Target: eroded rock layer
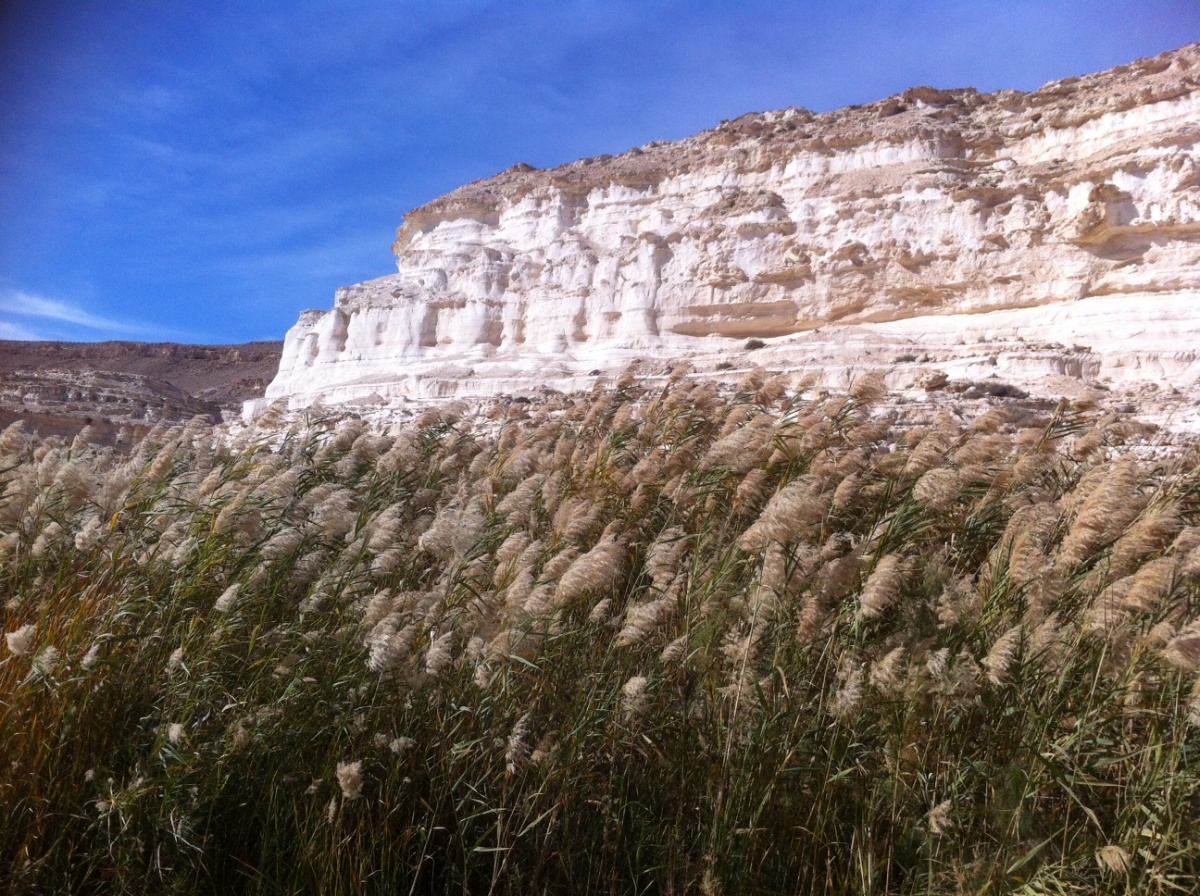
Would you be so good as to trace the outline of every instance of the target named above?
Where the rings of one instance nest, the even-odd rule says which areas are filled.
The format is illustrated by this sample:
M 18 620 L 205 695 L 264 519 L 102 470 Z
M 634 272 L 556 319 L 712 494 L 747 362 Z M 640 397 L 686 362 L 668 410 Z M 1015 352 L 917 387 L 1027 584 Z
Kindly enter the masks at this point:
M 634 358 L 690 359 L 700 367 L 738 362 L 748 346 L 766 343 L 754 359 L 792 370 L 888 366 L 915 382 L 923 364 L 989 370 L 1027 382 L 1051 372 L 1103 383 L 1154 380 L 1185 386 L 1196 380 L 1200 325 L 1200 44 L 1097 74 L 1054 82 L 1033 93 L 917 88 L 872 104 L 817 115 L 798 108 L 748 115 L 692 137 L 540 171 L 523 165 L 461 188 L 406 215 L 395 245 L 399 273 L 339 290 L 331 312 L 306 311 L 287 336 L 280 368 L 266 399 L 347 401 L 517 392 L 543 385 L 575 387 Z

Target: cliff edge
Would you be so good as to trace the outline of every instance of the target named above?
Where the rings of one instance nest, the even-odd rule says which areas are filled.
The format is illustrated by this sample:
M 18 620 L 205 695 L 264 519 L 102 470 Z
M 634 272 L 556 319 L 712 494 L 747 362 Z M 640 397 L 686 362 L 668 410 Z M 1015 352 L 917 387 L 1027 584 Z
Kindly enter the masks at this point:
M 743 116 L 686 139 L 539 171 L 525 164 L 461 188 L 406 214 L 395 244 L 399 272 L 337 291 L 332 311 L 307 311 L 287 334 L 280 368 L 262 403 L 285 397 L 292 404 L 484 395 L 579 386 L 634 359 L 689 360 L 700 369 L 755 362 L 837 378 L 849 369 L 886 368 L 895 386 L 915 385 L 933 366 L 952 375 L 996 374 L 1033 387 L 1051 373 L 1101 385 L 1148 382 L 1185 387 L 1196 381 L 1200 323 L 1200 43 L 1093 75 L 1053 82 L 1032 93 L 917 87 L 878 102 L 817 115 L 799 108 Z

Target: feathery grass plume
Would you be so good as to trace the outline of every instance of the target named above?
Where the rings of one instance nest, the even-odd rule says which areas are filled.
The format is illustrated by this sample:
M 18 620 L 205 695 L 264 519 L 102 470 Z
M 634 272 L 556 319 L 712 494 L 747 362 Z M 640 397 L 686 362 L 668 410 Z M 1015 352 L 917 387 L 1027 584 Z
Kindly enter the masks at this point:
M 889 414 L 860 423 L 852 428 L 846 436 L 847 444 L 858 446 L 866 446 L 885 441 L 895 422 L 894 416 Z
M 671 527 L 663 531 L 657 536 L 647 552 L 644 570 L 650 577 L 655 588 L 660 591 L 665 590 L 675 579 L 679 562 L 688 550 L 690 542 L 679 527 Z
M 364 784 L 364 779 L 361 760 L 351 762 L 338 762 L 336 768 L 336 776 L 343 798 L 349 801 L 361 798 Z
M 943 511 L 951 507 L 961 497 L 966 480 L 963 471 L 950 468 L 934 468 L 923 474 L 914 485 L 913 496 L 934 510 Z
M 555 586 L 551 583 L 544 583 L 537 586 L 530 591 L 521 608 L 521 612 L 526 616 L 533 617 L 540 617 L 549 613 L 555 606 Z
M 1178 557 L 1186 556 L 1200 546 L 1200 526 L 1185 526 L 1179 532 L 1171 546 L 1171 552 Z
M 826 606 L 831 606 L 849 593 L 858 585 L 862 564 L 862 558 L 857 549 L 840 557 L 823 550 L 820 557 L 824 562 L 818 571 L 814 591 L 822 600 Z
M 997 433 L 974 433 L 950 455 L 951 462 L 959 466 L 994 463 L 998 461 L 1011 450 L 1011 441 L 1007 436 Z
M 623 716 L 627 722 L 637 719 L 644 713 L 648 700 L 648 696 L 645 691 L 648 680 L 646 676 L 636 675 L 629 678 L 621 688 L 620 708 Z
M 583 420 L 583 428 L 587 429 L 598 426 L 609 417 L 613 407 L 613 399 L 610 393 L 597 395 L 593 390 L 593 400 L 591 406 Z M 597 387 L 601 387 L 602 377 L 596 383 Z
M 1121 602 L 1122 608 L 1138 612 L 1154 612 L 1172 590 L 1176 576 L 1176 560 L 1170 557 L 1163 557 L 1145 563 L 1138 571 L 1124 580 L 1126 584 Z
M 553 530 L 565 541 L 576 542 L 586 539 L 588 535 L 595 527 L 600 517 L 600 508 L 593 506 L 592 502 L 583 496 L 576 496 L 563 501 L 554 515 Z
M 1094 855 L 1100 870 L 1113 875 L 1124 875 L 1129 873 L 1132 860 L 1130 853 L 1119 845 L 1110 844 L 1099 848 Z
M 1177 632 L 1176 627 L 1170 623 L 1164 621 L 1153 626 L 1145 635 L 1145 642 L 1150 646 L 1156 648 L 1161 648 L 1170 642 Z
M 1018 624 L 1011 627 L 994 643 L 984 660 L 983 665 L 989 682 L 996 686 L 1004 684 L 1021 644 L 1022 634 L 1022 626 Z
M 888 554 L 881 558 L 876 564 L 864 585 L 859 601 L 858 615 L 860 619 L 867 620 L 877 619 L 894 601 L 898 595 L 902 586 L 905 567 L 904 558 L 894 554 Z
M 15 630 L 5 634 L 5 640 L 9 651 L 13 656 L 23 657 L 31 654 L 36 641 L 37 631 L 36 624 L 28 623 Z
M 926 815 L 926 821 L 930 834 L 937 836 L 942 836 L 950 832 L 953 824 L 952 814 L 953 806 L 953 801 L 948 799 L 934 805 Z
M 49 675 L 61 662 L 63 658 L 61 650 L 51 644 L 43 648 L 38 654 L 33 661 L 33 668 L 39 673 L 43 675 Z
M 978 589 L 973 585 L 969 577 L 963 576 L 955 579 L 946 585 L 939 596 L 937 604 L 937 613 L 940 627 L 944 628 L 960 625 L 969 628 L 978 622 L 983 608 L 983 601 Z
M 848 393 L 851 399 L 859 405 L 873 405 L 881 401 L 886 397 L 888 390 L 883 372 L 871 371 L 859 377 L 851 386 Z
M 64 531 L 62 526 L 54 521 L 48 522 L 35 539 L 31 547 L 31 554 L 35 557 L 43 557 L 51 547 L 58 544 Z
M 100 659 L 101 646 L 98 642 L 91 645 L 80 661 L 80 666 L 85 670 L 91 670 L 97 665 Z
M 274 563 L 283 558 L 289 556 L 299 549 L 304 540 L 304 533 L 301 529 L 289 526 L 281 529 L 269 538 L 260 550 L 259 556 L 266 564 Z
M 635 432 L 639 425 L 639 412 L 637 406 L 632 402 L 625 402 L 619 406 L 611 424 L 612 432 L 627 434 Z
M 841 721 L 849 721 L 856 716 L 861 704 L 863 693 L 863 673 L 861 667 L 843 664 L 843 668 L 839 673 L 839 686 L 829 704 L 829 712 L 835 718 Z
M 541 495 L 546 478 L 544 474 L 535 474 L 521 481 L 519 485 L 506 495 L 495 507 L 496 513 L 506 517 L 509 524 L 514 526 L 525 525 L 528 521 L 535 502 Z
M 852 509 L 857 502 L 862 492 L 862 478 L 859 472 L 851 472 L 843 478 L 834 491 L 831 505 L 833 509 L 841 511 Z
M 1092 635 L 1112 641 L 1114 637 L 1124 636 L 1123 630 L 1129 622 L 1130 611 L 1123 606 L 1124 582 L 1121 588 L 1103 588 L 1093 592 L 1094 596 L 1083 614 L 1083 630 Z
M 526 562 L 522 563 L 523 556 L 532 543 L 530 537 L 526 532 L 519 530 L 509 535 L 495 552 L 494 557 L 496 565 L 492 575 L 492 582 L 497 588 L 505 589 L 519 571 L 523 569 L 528 570 L 532 567 L 534 558 L 529 558 Z
M 1070 566 L 1078 566 L 1090 558 L 1099 547 L 1118 536 L 1140 511 L 1143 503 L 1137 491 L 1142 477 L 1136 458 L 1124 455 L 1108 467 L 1100 481 L 1081 481 L 1076 491 L 1085 491 L 1086 496 L 1081 502 L 1073 524 L 1064 541 L 1058 556 L 1059 563 Z
M 1080 459 L 1088 459 L 1097 454 L 1104 448 L 1106 439 L 1105 433 L 1102 427 L 1097 426 L 1078 436 L 1071 448 L 1073 455 Z
M 539 580 L 547 583 L 557 582 L 576 560 L 579 556 L 579 550 L 574 547 L 567 547 L 550 558 L 543 566 Z
M 55 485 L 60 489 L 65 501 L 64 509 L 68 512 L 73 512 L 92 496 L 96 489 L 97 484 L 86 468 L 80 463 L 73 461 L 67 461 L 58 470 L 55 476 Z
M 358 515 L 357 505 L 358 501 L 353 491 L 348 488 L 340 487 L 328 494 L 313 511 L 312 518 L 313 525 L 323 532 L 330 541 L 342 540 L 356 526 Z
M 455 629 L 450 629 L 431 643 L 427 651 L 425 661 L 425 667 L 427 674 L 435 677 L 450 667 L 453 659 L 453 647 L 456 634 Z
M 731 431 L 713 444 L 705 455 L 701 463 L 701 469 L 727 469 L 743 476 L 764 459 L 774 435 L 774 422 L 768 414 L 759 414 L 744 425 Z
M 950 440 L 944 432 L 938 428 L 925 435 L 908 456 L 904 469 L 905 473 L 919 477 L 933 469 L 941 466 L 946 462 Z
M 660 660 L 664 665 L 671 666 L 679 663 L 687 656 L 688 648 L 688 636 L 685 634 L 674 639 L 661 651 L 659 656 Z
M 233 609 L 237 601 L 240 590 L 240 583 L 234 583 L 227 588 L 218 598 L 214 604 L 213 608 L 216 613 L 227 613 Z
M 786 544 L 800 537 L 816 536 L 826 511 L 825 501 L 819 491 L 819 487 L 809 476 L 801 476 L 778 491 L 772 496 L 758 518 L 739 538 L 738 545 L 743 551 L 760 552 L 774 542 Z
M 457 508 L 450 505 L 439 512 L 433 524 L 418 538 L 418 549 L 426 551 L 443 560 L 456 556 L 461 557 L 477 544 L 485 529 L 486 520 L 477 498 L 472 498 L 465 507 Z
M 389 614 L 374 625 L 364 640 L 364 644 L 368 649 L 368 668 L 371 672 L 382 675 L 394 672 L 403 666 L 409 656 L 412 644 L 417 634 L 417 626 L 414 624 L 399 628 L 403 618 L 398 614 Z
M 1119 571 L 1131 570 L 1136 564 L 1169 545 L 1181 526 L 1178 503 L 1173 500 L 1152 502 L 1114 543 L 1112 549 L 1112 567 Z
M 1200 668 L 1200 632 L 1190 627 L 1174 638 L 1163 648 L 1161 655 L 1166 662 L 1176 668 L 1186 672 L 1193 672 Z
M 738 403 L 731 406 L 726 403 L 725 408 L 727 412 L 717 436 L 716 444 L 728 437 L 742 430 L 749 420 L 755 417 L 758 410 L 747 404 Z
M 782 374 L 776 374 L 765 381 L 754 394 L 754 402 L 763 407 L 768 407 L 777 403 L 787 396 L 789 385 L 788 377 Z
M 949 648 L 940 648 L 929 655 L 926 662 L 926 670 L 932 679 L 939 680 L 944 678 L 948 669 L 950 650 Z
M 392 613 L 397 609 L 393 594 L 387 590 L 378 592 L 367 599 L 361 601 L 362 613 L 361 625 L 368 629 L 372 628 L 381 620 Z
M 1029 638 L 1027 653 L 1030 659 L 1046 670 L 1054 669 L 1062 659 L 1067 649 L 1066 637 L 1057 614 L 1051 613 L 1042 620 L 1033 631 Z
M 638 461 L 630 472 L 631 479 L 640 485 L 646 485 L 654 482 L 661 478 L 663 470 L 663 451 L 659 448 L 655 448 Z
M 1010 489 L 1015 490 L 1022 486 L 1029 485 L 1052 469 L 1058 461 L 1056 455 L 1049 453 L 1025 453 L 1019 455 L 1008 476 Z
M 508 583 L 502 590 L 505 613 L 508 617 L 512 618 L 523 614 L 530 595 L 534 588 L 533 568 L 528 566 L 520 568 Z
M 518 719 L 511 730 L 506 742 L 505 761 L 506 772 L 510 775 L 514 775 L 529 764 L 532 750 L 532 745 L 528 739 L 532 713 L 526 711 Z
M 595 605 L 587 617 L 589 623 L 595 625 L 601 625 L 608 621 L 613 606 L 613 602 L 612 598 L 604 598 Z
M 1191 580 L 1200 579 L 1200 545 L 1189 550 L 1184 557 L 1180 565 L 1180 574 L 1185 577 Z
M 739 513 L 757 507 L 762 501 L 765 496 L 767 488 L 768 471 L 760 466 L 751 470 L 744 476 L 735 493 L 732 506 L 734 511 Z
M 616 584 L 625 573 L 626 545 L 618 539 L 609 538 L 600 542 L 589 551 L 575 559 L 559 580 L 554 600 L 558 607 L 569 607 L 586 594 L 605 590 Z
M 1013 514 L 993 552 L 991 562 L 997 570 L 1006 557 L 1009 576 L 1012 581 L 1019 585 L 1027 584 L 1045 573 L 1048 566 L 1049 547 L 1061 517 L 1061 509 L 1056 502 L 1041 502 L 1020 507 Z
M 658 598 L 638 604 L 632 604 L 627 608 L 623 628 L 618 634 L 615 643 L 618 648 L 640 643 L 657 630 L 669 624 L 676 615 L 680 594 L 684 588 L 685 577 L 682 573 Z
M 528 445 L 521 447 L 516 447 L 508 456 L 504 457 L 499 470 L 501 481 L 505 483 L 519 483 L 536 473 L 543 459 L 543 447 L 539 445 Z M 478 456 L 486 458 L 486 453 Z
M 388 506 L 371 518 L 363 528 L 366 548 L 373 553 L 381 553 L 395 546 L 402 538 L 406 525 L 406 508 L 403 504 L 397 503 Z
M 891 695 L 897 693 L 903 684 L 900 667 L 907 650 L 905 646 L 899 646 L 892 649 L 878 661 L 870 665 L 869 676 L 870 684 L 877 690 L 886 695 Z
M 0 465 L 6 466 L 10 465 L 27 454 L 33 444 L 33 439 L 26 433 L 24 420 L 17 420 L 7 426 L 0 435 Z

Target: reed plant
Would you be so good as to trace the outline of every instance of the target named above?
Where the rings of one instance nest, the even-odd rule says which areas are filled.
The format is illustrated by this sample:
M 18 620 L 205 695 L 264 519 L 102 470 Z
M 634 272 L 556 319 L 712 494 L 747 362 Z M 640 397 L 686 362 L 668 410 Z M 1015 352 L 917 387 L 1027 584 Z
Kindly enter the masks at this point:
M 0 434 L 0 744 L 0 889 L 15 893 L 1004 893 L 1191 892 L 1200 866 L 1200 454 L 1141 452 L 1089 408 L 945 415 L 918 425 L 890 411 L 882 379 L 866 378 L 845 395 L 814 395 L 756 370 L 734 391 L 695 381 L 682 370 L 654 386 L 633 371 L 586 394 L 474 411 L 450 404 L 384 429 L 350 416 L 312 414 L 285 426 L 272 418 L 237 435 L 199 423 L 153 430 L 125 455 L 88 441 L 37 440 L 15 425 Z

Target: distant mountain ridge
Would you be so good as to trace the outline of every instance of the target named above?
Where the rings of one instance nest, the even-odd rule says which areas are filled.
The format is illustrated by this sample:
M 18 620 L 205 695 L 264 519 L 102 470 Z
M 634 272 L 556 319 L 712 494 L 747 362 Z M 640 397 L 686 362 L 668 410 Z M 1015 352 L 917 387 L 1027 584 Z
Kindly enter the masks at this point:
M 70 436 L 89 424 L 98 442 L 115 442 L 124 428 L 132 437 L 159 422 L 183 422 L 199 414 L 216 422 L 237 414 L 244 402 L 261 396 L 280 359 L 281 342 L 255 342 L 238 345 L 194 345 L 116 341 L 93 343 L 0 341 L 0 428 L 20 419 L 32 430 L 42 435 Z

